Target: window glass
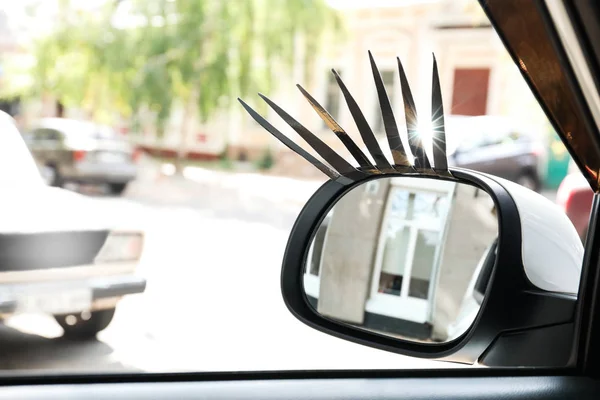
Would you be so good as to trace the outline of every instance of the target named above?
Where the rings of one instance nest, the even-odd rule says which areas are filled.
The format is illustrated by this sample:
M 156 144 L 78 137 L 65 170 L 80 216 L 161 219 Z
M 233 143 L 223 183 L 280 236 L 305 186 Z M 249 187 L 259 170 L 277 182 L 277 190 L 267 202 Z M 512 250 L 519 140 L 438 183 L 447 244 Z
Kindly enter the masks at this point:
M 61 136 L 60 132 L 57 131 L 52 129 L 48 129 L 50 130 L 47 130 L 47 139 L 50 141 L 54 142 L 59 141 Z
M 337 136 L 325 134 L 323 122 L 294 86 L 299 83 L 324 107 L 370 159 L 370 155 L 330 69 L 335 67 L 361 109 L 385 154 L 390 153 L 367 51 L 371 51 L 381 73 L 405 149 L 409 149 L 396 58 L 402 61 L 421 122 L 431 115 L 431 53 L 436 55 L 444 104 L 449 165 L 499 176 L 529 187 L 559 205 L 584 240 L 587 231 L 593 193 L 577 169 L 568 170 L 571 159 L 476 0 L 297 1 L 145 0 L 23 0 L 2 2 L 0 13 L 1 50 L 0 106 L 15 118 L 0 121 L 0 182 L 11 186 L 0 199 L 0 248 L 5 235 L 17 232 L 30 240 L 14 256 L 26 270 L 27 283 L 2 283 L 2 304 L 14 304 L 16 309 L 2 312 L 0 374 L 51 374 L 322 369 L 442 368 L 446 364 L 387 353 L 329 337 L 296 322 L 281 299 L 281 266 L 290 233 L 303 206 L 327 178 L 259 127 L 236 102 L 239 96 L 293 141 L 306 145 L 255 93 L 263 93 L 356 167 L 357 163 Z M 391 200 L 369 234 L 377 238 L 364 299 L 370 310 L 410 310 L 411 323 L 422 324 L 430 314 L 429 302 L 445 298 L 434 292 L 437 260 L 452 202 L 449 194 L 426 187 L 391 187 L 381 195 Z M 304 254 L 311 266 L 300 278 L 314 304 L 321 294 L 320 279 L 330 268 L 321 256 L 326 227 L 315 232 L 315 244 Z M 35 141 L 62 140 L 77 151 L 61 154 L 22 140 L 18 132 L 34 132 Z M 81 242 L 99 232 L 111 232 L 99 249 Z M 37 236 L 50 232 L 67 232 L 69 240 L 38 242 Z M 14 270 L 16 265 L 0 260 L 0 274 Z M 511 151 L 483 151 L 491 142 Z M 527 136 L 532 146 L 514 146 Z M 350 287 L 355 278 L 350 272 L 343 277 Z M 360 249 L 361 236 L 347 248 Z M 372 183 L 371 194 L 383 189 Z M 475 291 L 486 289 L 480 281 Z
M 42 129 L 37 129 L 33 131 L 33 137 L 36 141 L 39 140 L 47 140 L 49 137 L 49 130 L 41 128 Z
M 35 130 L 34 129 L 33 136 L 36 141 L 56 141 L 60 140 L 61 136 L 60 132 L 57 131 L 52 129 L 44 128 L 40 128 Z
M 431 192 L 420 192 L 415 194 L 414 199 L 414 209 L 412 217 L 412 220 L 416 221 L 424 225 L 439 226 L 444 222 L 447 211 L 448 202 L 447 194 Z

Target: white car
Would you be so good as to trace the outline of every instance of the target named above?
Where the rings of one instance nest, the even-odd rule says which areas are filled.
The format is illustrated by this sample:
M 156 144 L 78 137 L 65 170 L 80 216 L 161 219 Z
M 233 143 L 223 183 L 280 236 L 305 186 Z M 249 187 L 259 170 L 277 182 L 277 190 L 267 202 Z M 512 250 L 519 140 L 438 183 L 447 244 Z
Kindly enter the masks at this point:
M 58 188 L 47 187 L 12 118 L 0 111 L 0 183 L 3 193 L 0 199 L 0 316 L 4 318 L 19 313 L 44 313 L 53 315 L 64 330 L 65 336 L 75 338 L 91 338 L 111 323 L 118 301 L 125 295 L 144 292 L 146 280 L 136 274 L 143 247 L 144 237 L 142 231 L 111 221 L 113 216 L 109 210 L 104 210 L 99 200 Z

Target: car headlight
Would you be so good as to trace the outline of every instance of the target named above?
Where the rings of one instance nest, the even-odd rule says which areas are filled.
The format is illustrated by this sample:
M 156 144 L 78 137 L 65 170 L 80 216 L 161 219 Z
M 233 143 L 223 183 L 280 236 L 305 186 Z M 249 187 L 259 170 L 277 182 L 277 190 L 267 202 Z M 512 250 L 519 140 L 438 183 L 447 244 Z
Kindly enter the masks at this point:
M 109 234 L 104 244 L 95 259 L 96 263 L 112 262 L 131 261 L 139 260 L 143 249 L 143 234 L 139 232 L 120 232 L 116 231 Z

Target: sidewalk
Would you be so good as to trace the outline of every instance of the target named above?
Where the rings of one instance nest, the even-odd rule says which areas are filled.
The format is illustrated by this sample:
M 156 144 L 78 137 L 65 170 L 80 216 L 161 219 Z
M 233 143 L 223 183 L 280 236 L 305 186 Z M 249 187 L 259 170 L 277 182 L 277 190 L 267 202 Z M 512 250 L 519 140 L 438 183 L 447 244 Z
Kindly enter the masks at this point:
M 140 171 L 137 181 L 141 184 L 165 185 L 182 194 L 186 191 L 187 184 L 193 183 L 226 189 L 236 190 L 240 195 L 266 199 L 275 202 L 302 206 L 319 187 L 327 180 L 325 176 L 321 179 L 301 179 L 263 174 L 255 172 L 217 170 L 193 166 L 188 166 L 184 168 L 182 175 L 174 175 L 174 165 L 158 162 L 146 156 L 140 162 Z M 190 190 L 195 189 L 191 185 Z
M 228 171 L 189 166 L 184 168 L 182 176 L 174 175 L 173 165 L 157 163 L 149 158 L 143 162 L 139 179 L 141 181 L 168 182 L 177 183 L 178 189 L 185 191 L 186 183 L 194 183 L 235 190 L 242 195 L 269 200 L 275 202 L 301 206 L 305 204 L 313 193 L 328 179 L 324 176 L 320 179 L 304 179 L 241 171 Z M 555 202 L 556 190 L 543 190 L 541 194 L 550 200 Z
M 218 171 L 205 169 L 196 167 L 186 167 L 183 172 L 183 177 L 188 180 L 199 183 L 212 184 L 218 185 L 224 188 L 235 189 L 246 195 L 268 199 L 275 202 L 303 205 L 318 188 L 324 183 L 326 179 L 318 180 L 305 180 L 283 177 L 264 175 L 259 173 Z

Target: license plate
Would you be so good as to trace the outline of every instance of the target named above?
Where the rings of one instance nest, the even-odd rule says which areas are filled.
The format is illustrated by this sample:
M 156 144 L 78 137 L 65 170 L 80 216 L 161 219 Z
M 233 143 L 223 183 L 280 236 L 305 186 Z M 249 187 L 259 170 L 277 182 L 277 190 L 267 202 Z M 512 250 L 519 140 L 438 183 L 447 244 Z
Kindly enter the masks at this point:
M 20 295 L 17 302 L 17 312 L 29 312 L 55 314 L 77 313 L 91 309 L 92 303 L 92 293 L 90 289 L 84 288 L 82 289 L 73 289 L 57 291 L 42 291 L 38 292 L 32 291 Z
M 126 155 L 122 153 L 102 152 L 96 154 L 96 160 L 97 162 L 108 163 L 120 163 L 125 161 L 126 159 Z

